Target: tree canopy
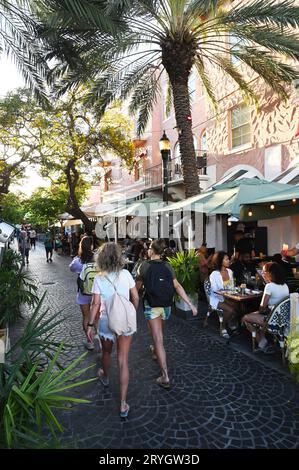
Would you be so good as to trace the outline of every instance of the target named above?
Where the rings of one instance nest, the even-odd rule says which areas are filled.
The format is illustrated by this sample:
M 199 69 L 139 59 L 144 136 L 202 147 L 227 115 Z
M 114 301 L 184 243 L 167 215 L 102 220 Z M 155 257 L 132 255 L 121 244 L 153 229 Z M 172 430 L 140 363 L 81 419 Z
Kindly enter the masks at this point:
M 192 69 L 196 70 L 210 99 L 216 106 L 215 87 L 219 83 L 211 79 L 223 73 L 236 83 L 245 96 L 256 101 L 256 91 L 244 76 L 242 70 L 233 61 L 232 56 L 262 79 L 272 90 L 283 98 L 287 97 L 286 85 L 298 77 L 298 72 L 286 59 L 299 60 L 299 43 L 297 29 L 299 25 L 299 7 L 292 1 L 255 0 L 234 2 L 219 0 L 102 1 L 86 0 L 53 0 L 49 2 L 39 2 L 47 14 L 42 16 L 44 24 L 43 37 L 48 39 L 53 54 L 58 60 L 52 74 L 53 78 L 60 79 L 61 92 L 71 89 L 85 81 L 92 84 L 86 102 L 95 103 L 100 113 L 114 98 L 129 99 L 131 113 L 138 113 L 138 131 L 142 133 L 150 117 L 160 89 L 160 78 L 164 69 L 168 75 L 172 91 L 182 163 L 187 197 L 199 192 L 199 184 L 196 167 L 190 112 L 190 99 L 188 89 L 188 80 Z M 61 47 L 73 54 L 73 60 L 63 58 Z

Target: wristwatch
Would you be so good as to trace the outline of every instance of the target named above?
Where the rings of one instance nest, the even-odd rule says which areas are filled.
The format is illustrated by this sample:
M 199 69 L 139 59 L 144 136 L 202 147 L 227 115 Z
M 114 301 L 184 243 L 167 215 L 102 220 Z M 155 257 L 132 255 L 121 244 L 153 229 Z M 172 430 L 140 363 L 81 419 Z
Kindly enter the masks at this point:
M 90 327 L 94 327 L 96 325 L 93 323 L 88 323 L 87 325 Z

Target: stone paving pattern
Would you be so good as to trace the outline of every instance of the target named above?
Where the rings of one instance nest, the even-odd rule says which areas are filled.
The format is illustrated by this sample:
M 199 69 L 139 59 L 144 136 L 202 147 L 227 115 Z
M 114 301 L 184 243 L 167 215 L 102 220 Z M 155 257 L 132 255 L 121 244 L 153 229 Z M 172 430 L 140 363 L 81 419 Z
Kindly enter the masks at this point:
M 130 354 L 130 379 L 128 399 L 131 408 L 128 420 L 122 422 L 118 415 L 118 380 L 116 359 L 114 351 L 109 388 L 97 381 L 80 388 L 72 394 L 89 399 L 92 403 L 85 405 L 77 405 L 70 410 L 57 413 L 65 429 L 62 441 L 68 446 L 78 448 L 118 448 L 122 449 L 141 448 L 197 448 L 201 449 L 224 448 L 299 448 L 299 387 L 282 367 L 276 357 L 277 367 L 249 353 L 251 339 L 246 337 L 246 347 L 241 348 L 232 342 L 228 344 L 211 329 L 203 329 L 200 321 L 188 322 L 173 315 L 167 323 L 165 330 L 165 342 L 172 385 L 172 390 L 163 390 L 154 383 L 159 374 L 159 369 L 149 352 L 150 339 L 145 320 L 140 312 L 138 318 L 138 332 L 134 338 Z M 40 294 L 47 290 L 46 304 L 53 313 L 61 311 L 61 326 L 57 331 L 57 338 L 73 344 L 72 354 L 74 358 L 84 351 L 80 309 L 75 303 L 76 289 L 76 276 L 67 269 L 72 258 L 54 255 L 54 263 L 46 263 L 43 246 L 39 244 L 30 254 L 30 263 L 27 269 L 38 279 Z M 89 353 L 81 365 L 95 364 L 93 368 L 85 375 L 92 378 L 100 365 L 100 353 L 97 349 Z

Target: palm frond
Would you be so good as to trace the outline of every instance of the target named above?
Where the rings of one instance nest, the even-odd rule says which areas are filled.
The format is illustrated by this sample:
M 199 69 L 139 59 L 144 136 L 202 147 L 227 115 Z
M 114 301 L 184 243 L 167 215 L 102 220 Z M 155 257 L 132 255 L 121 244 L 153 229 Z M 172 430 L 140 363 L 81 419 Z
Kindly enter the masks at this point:
M 246 2 L 246 4 L 240 3 L 239 6 L 231 8 L 225 12 L 222 12 L 222 19 L 226 24 L 237 25 L 241 26 L 248 23 L 257 26 L 262 24 L 271 26 L 275 25 L 279 26 L 295 28 L 299 26 L 299 7 L 295 5 L 294 0 L 286 0 L 278 2 L 274 0 L 256 0 L 252 2 Z
M 151 68 L 146 72 L 142 78 L 134 88 L 134 92 L 130 103 L 129 110 L 134 115 L 138 110 L 138 115 L 137 134 L 140 135 L 145 129 L 148 123 L 153 107 L 156 102 L 157 97 L 159 90 L 160 92 L 159 80 L 163 70 L 158 71 L 156 67 L 155 68 Z
M 241 93 L 243 94 L 244 98 L 248 99 L 253 102 L 257 106 L 258 104 L 258 99 L 256 94 L 250 85 L 246 82 L 238 68 L 234 66 L 230 59 L 222 55 L 215 55 L 215 59 L 223 71 L 231 77 L 238 85 Z
M 294 80 L 299 78 L 299 72 L 289 65 L 285 63 L 273 58 L 270 54 L 265 51 L 259 51 L 249 47 L 250 46 L 244 47 L 241 49 L 234 52 L 234 55 L 240 59 L 260 76 L 270 87 L 273 91 L 284 99 L 287 99 L 288 95 L 285 84 L 291 84 Z
M 199 76 L 206 91 L 207 95 L 209 98 L 214 108 L 217 109 L 217 100 L 213 90 L 213 87 L 209 77 L 206 71 L 203 60 L 202 59 L 199 55 L 196 56 L 195 65 L 196 69 Z

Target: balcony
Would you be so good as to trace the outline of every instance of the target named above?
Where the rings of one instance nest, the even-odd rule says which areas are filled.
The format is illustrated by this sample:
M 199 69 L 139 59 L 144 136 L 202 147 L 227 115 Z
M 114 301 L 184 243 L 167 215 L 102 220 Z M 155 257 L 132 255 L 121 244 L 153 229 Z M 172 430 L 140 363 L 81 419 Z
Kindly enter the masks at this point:
M 163 174 L 162 162 L 145 170 L 145 188 L 153 188 L 157 187 L 162 186 L 162 172 Z M 168 179 L 169 183 L 182 182 L 183 180 L 183 174 L 181 160 L 180 156 L 173 159 L 168 162 Z M 207 156 L 208 155 L 204 154 L 196 157 L 196 162 L 199 176 L 207 175 Z

